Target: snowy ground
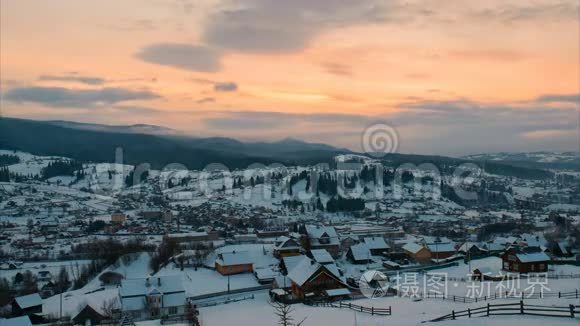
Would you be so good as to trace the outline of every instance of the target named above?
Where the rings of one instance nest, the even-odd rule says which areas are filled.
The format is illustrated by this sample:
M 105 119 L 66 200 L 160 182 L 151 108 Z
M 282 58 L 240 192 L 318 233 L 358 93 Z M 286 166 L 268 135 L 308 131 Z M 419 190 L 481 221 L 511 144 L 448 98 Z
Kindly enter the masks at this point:
M 463 310 L 469 307 L 476 308 L 482 304 L 464 304 L 435 300 L 428 300 L 415 302 L 407 298 L 382 298 L 380 299 L 369 299 L 354 301 L 353 303 L 370 307 L 384 308 L 392 306 L 392 316 L 374 316 L 345 309 L 315 307 L 311 307 L 300 304 L 293 305 L 294 311 L 293 316 L 296 321 L 305 320 L 303 325 L 331 325 L 335 326 L 368 325 L 378 326 L 385 325 L 418 325 L 424 321 L 448 314 L 453 310 Z M 200 317 L 203 325 L 243 325 L 268 326 L 278 324 L 273 312 L 273 308 L 267 304 L 268 296 L 265 294 L 259 294 L 253 300 L 231 303 L 226 306 L 217 306 L 200 309 Z M 578 319 L 557 318 L 517 317 L 498 317 L 466 319 L 437 323 L 433 325 L 520 325 L 578 325 Z M 555 302 L 551 301 L 543 301 L 542 304 L 566 305 L 580 302 L 569 300 Z M 514 302 L 507 300 L 501 303 Z

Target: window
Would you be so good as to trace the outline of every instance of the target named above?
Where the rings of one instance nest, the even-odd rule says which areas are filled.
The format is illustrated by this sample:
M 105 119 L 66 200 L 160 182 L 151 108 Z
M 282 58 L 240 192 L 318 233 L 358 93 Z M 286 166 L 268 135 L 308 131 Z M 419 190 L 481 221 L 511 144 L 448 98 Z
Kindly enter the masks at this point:
M 168 312 L 170 315 L 174 315 L 177 314 L 177 307 L 170 307 L 168 308 Z
M 532 264 L 531 267 L 531 271 L 534 272 L 535 270 L 535 264 Z
M 503 264 L 503 269 L 505 270 L 509 270 L 509 262 L 505 261 Z

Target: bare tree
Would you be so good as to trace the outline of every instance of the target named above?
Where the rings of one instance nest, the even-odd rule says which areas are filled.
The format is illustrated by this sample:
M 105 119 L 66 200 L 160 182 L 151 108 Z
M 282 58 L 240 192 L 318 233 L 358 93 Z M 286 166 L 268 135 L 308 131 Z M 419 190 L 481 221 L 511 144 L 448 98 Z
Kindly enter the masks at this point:
M 306 318 L 302 319 L 299 323 L 294 323 L 294 319 L 292 316 L 294 309 L 288 304 L 271 300 L 270 303 L 274 310 L 274 314 L 278 317 L 278 325 L 285 326 L 301 326 Z

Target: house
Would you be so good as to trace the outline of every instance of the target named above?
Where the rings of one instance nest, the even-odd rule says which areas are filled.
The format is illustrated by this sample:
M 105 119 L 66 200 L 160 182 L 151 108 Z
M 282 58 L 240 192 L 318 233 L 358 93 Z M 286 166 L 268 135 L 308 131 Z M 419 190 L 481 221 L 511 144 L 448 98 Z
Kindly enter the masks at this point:
M 354 264 L 367 264 L 371 262 L 372 262 L 370 251 L 366 244 L 362 243 L 351 246 L 347 252 L 346 256 L 348 260 L 352 262 Z
M 280 258 L 280 257 L 293 256 L 300 255 L 301 246 L 295 239 L 284 236 L 280 236 L 282 237 L 277 238 L 275 242 L 274 252 L 274 256 Z
M 348 289 L 348 287 L 343 279 L 340 275 L 340 273 L 335 264 L 323 265 L 307 257 L 304 257 L 301 262 L 297 265 L 287 274 L 291 282 L 291 292 L 293 297 L 297 299 L 311 298 L 313 299 L 326 296 L 327 290 L 342 289 Z
M 258 282 L 259 283 L 263 285 L 265 284 L 269 284 L 273 283 L 278 273 L 269 268 L 257 268 L 253 272 Z
M 429 243 L 428 242 L 427 247 L 431 253 L 431 258 L 436 260 L 449 258 L 450 257 L 456 254 L 456 251 L 453 243 L 452 242 L 448 242 L 442 243 L 436 242 L 434 243 Z
M 16 316 L 27 315 L 38 314 L 42 313 L 42 308 L 43 302 L 38 292 L 33 294 L 17 297 L 12 301 L 12 314 Z
M 168 234 L 167 233 L 166 238 L 174 241 L 179 244 L 183 247 L 189 247 L 192 243 L 199 242 L 209 241 L 209 236 L 207 232 L 203 231 L 201 232 L 174 233 Z
M 490 243 L 485 243 L 482 245 L 482 249 L 486 249 L 489 254 L 498 254 L 504 252 L 506 248 L 505 244 L 494 242 L 488 242 Z
M 371 255 L 374 255 L 379 256 L 389 252 L 390 251 L 390 247 L 385 241 L 383 237 L 368 237 L 363 239 L 363 242 L 367 247 L 370 251 Z
M 42 270 L 44 271 L 39 271 L 36 276 L 36 280 L 39 282 L 48 282 L 52 280 L 52 274 L 49 272 L 51 271 Z
M 474 257 L 481 256 L 487 254 L 488 251 L 483 246 L 476 243 L 466 242 L 459 247 L 458 252 L 470 257 Z
M 137 321 L 141 320 L 158 319 L 162 317 L 167 317 L 183 315 L 185 313 L 186 297 L 184 288 L 179 277 L 167 276 L 163 277 L 154 277 L 143 279 L 137 279 L 123 280 L 119 289 L 119 294 L 121 305 L 121 309 L 124 314 L 130 315 L 133 320 Z
M 108 318 L 97 309 L 93 308 L 90 304 L 85 304 L 85 306 L 77 313 L 71 318 L 75 325 L 98 325 L 104 320 Z
M 238 252 L 234 251 L 227 253 L 219 253 L 217 258 L 215 262 L 215 268 L 220 274 L 225 275 L 230 275 L 244 273 L 253 273 L 253 264 L 246 252 Z
M 335 262 L 331 255 L 324 249 L 315 249 L 310 251 L 313 260 L 323 265 L 330 264 L 334 264 Z
M 569 249 L 565 242 L 558 242 L 554 241 L 549 244 L 549 245 L 547 249 L 548 252 L 555 257 L 561 257 L 559 258 L 566 257 L 572 257 L 573 255 Z
M 307 239 L 308 250 L 317 249 L 326 249 L 330 253 L 332 257 L 337 258 L 340 254 L 340 243 L 336 231 L 334 227 L 313 225 L 308 225 L 305 227 Z
M 511 272 L 524 273 L 539 273 L 548 271 L 548 265 L 550 261 L 550 257 L 545 253 L 536 249 L 521 249 L 513 247 L 505 252 L 501 257 L 503 270 Z
M 430 250 L 426 247 L 418 244 L 417 243 L 409 242 L 402 247 L 403 250 L 407 256 L 415 260 L 415 261 L 423 263 L 428 262 L 431 260 L 431 254 Z
M 123 213 L 119 211 L 115 212 L 111 215 L 111 222 L 115 224 L 123 224 L 126 220 L 127 216 Z
M 173 217 L 173 213 L 172 211 L 167 209 L 153 208 L 145 208 L 140 212 L 142 217 L 149 220 L 162 220 L 166 222 L 168 222 L 172 221 Z

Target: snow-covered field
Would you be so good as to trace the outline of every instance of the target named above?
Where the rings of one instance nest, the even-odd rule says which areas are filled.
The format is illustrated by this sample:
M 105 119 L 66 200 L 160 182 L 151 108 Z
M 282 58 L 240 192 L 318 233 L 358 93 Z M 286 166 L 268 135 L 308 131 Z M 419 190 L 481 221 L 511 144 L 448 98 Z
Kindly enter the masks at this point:
M 439 317 L 448 314 L 453 310 L 457 311 L 482 306 L 482 304 L 467 304 L 436 300 L 427 300 L 416 302 L 406 298 L 391 297 L 391 298 L 368 299 L 353 301 L 354 304 L 362 305 L 368 307 L 385 308 L 392 306 L 392 316 L 375 316 L 346 309 L 307 306 L 300 304 L 293 305 L 293 318 L 297 321 L 304 320 L 303 326 L 316 325 L 350 326 L 355 325 L 375 326 L 392 325 L 402 326 L 409 325 L 419 325 L 424 321 Z M 258 294 L 254 299 L 225 305 L 200 309 L 200 317 L 203 325 L 243 325 L 266 326 L 276 325 L 278 320 L 274 314 L 274 310 L 268 303 L 268 294 Z M 573 320 L 568 318 L 515 317 L 493 317 L 487 318 L 478 318 L 432 323 L 436 325 L 528 325 L 578 325 L 578 319 Z M 557 301 L 553 300 L 545 300 L 541 304 L 556 305 L 580 304 L 574 300 Z M 501 303 L 515 302 L 512 300 L 506 300 Z

